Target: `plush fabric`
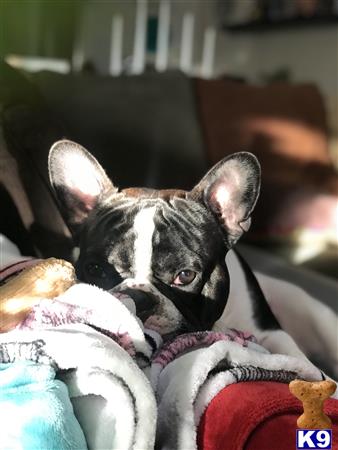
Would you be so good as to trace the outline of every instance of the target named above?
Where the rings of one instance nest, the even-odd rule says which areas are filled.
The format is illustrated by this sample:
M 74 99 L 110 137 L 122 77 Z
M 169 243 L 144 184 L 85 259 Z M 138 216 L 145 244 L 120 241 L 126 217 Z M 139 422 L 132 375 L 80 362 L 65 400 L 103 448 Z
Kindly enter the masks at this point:
M 160 347 L 151 368 L 150 378 L 156 395 L 158 406 L 158 418 L 156 440 L 156 448 L 163 450 L 197 450 L 197 431 L 202 415 L 210 403 L 224 387 L 236 383 L 241 386 L 243 381 L 278 381 L 286 384 L 295 378 L 301 378 L 309 380 L 321 380 L 322 376 L 319 370 L 306 361 L 288 356 L 268 353 L 265 349 L 245 338 L 241 344 L 225 337 L 209 346 L 201 348 L 202 340 L 196 348 L 194 335 L 190 341 L 191 347 L 182 346 L 181 343 L 172 344 L 174 359 L 168 358 L 168 347 L 164 345 L 162 356 Z M 220 415 L 225 411 L 236 408 L 233 403 L 240 400 L 232 400 L 215 410 Z M 230 419 L 224 421 L 224 428 L 228 428 Z M 228 446 L 231 450 L 236 447 Z M 212 445 L 208 449 L 215 449 Z
M 0 448 L 5 449 L 42 450 L 85 450 L 87 447 L 83 432 L 74 414 L 66 385 L 59 380 L 55 379 L 55 371 L 51 366 L 27 361 L 23 361 L 12 364 L 0 364 L 0 421 L 1 425 Z
M 264 417 L 274 430 L 273 417 L 284 401 L 275 387 L 297 378 L 312 380 L 322 380 L 322 373 L 309 362 L 289 356 L 272 354 L 258 344 L 252 334 L 223 327 L 221 330 L 189 333 L 174 337 L 163 344 L 161 335 L 145 328 L 135 316 L 135 305 L 132 299 L 123 295 L 117 297 L 96 287 L 77 283 L 56 299 L 42 301 L 33 308 L 25 320 L 10 332 L 0 334 L 0 363 L 14 366 L 29 361 L 41 367 L 50 367 L 67 386 L 76 417 L 83 430 L 89 449 L 154 449 L 165 450 L 197 450 L 197 441 L 204 448 L 216 449 L 225 443 L 235 441 L 246 434 L 232 425 L 231 419 L 239 422 L 249 437 L 248 428 Z M 250 397 L 241 387 L 247 385 L 246 381 L 255 381 L 259 392 Z M 239 385 L 235 398 L 218 402 L 232 385 Z M 19 256 L 16 248 L 10 247 L 5 255 Z M 262 380 L 268 381 L 266 390 L 259 391 Z M 261 406 L 251 414 L 253 405 Z M 14 276 L 8 268 L 2 272 Z M 11 269 L 21 268 L 24 261 Z M 244 407 L 239 412 L 239 421 L 236 407 Z M 270 405 L 263 403 L 271 397 Z M 245 411 L 249 414 L 244 424 Z M 256 444 L 255 450 L 263 450 Z M 260 405 L 255 396 L 261 399 Z
M 116 342 L 129 354 L 133 357 L 137 355 L 149 360 L 153 350 L 145 339 L 143 327 L 139 320 L 123 303 L 124 299 L 119 300 L 107 292 L 97 287 L 86 284 L 76 284 L 70 288 L 56 299 L 52 300 L 42 300 L 35 306 L 27 317 L 22 323 L 18 325 L 17 329 L 35 329 L 64 326 L 82 323 L 96 329 Z
M 66 326 L 61 326 L 32 330 L 16 330 L 0 334 L 0 360 L 11 364 L 28 360 L 55 367 L 59 377 L 66 385 L 73 404 L 76 417 L 84 433 L 88 447 L 94 450 L 105 449 L 116 450 L 123 448 L 152 450 L 155 437 L 156 407 L 154 396 L 147 378 L 129 354 L 116 342 L 88 325 L 80 324 L 74 324 Z
M 226 387 L 213 399 L 203 416 L 198 428 L 198 449 L 203 450 L 257 450 L 289 450 L 296 447 L 296 421 L 303 411 L 301 404 L 289 391 L 288 386 L 282 383 L 258 381 L 259 382 L 244 382 Z M 338 446 L 338 400 L 330 399 L 325 404 L 324 410 L 329 416 L 333 422 L 333 449 Z
M 133 315 L 134 310 L 124 297 L 117 299 L 107 292 L 91 285 L 77 284 L 56 299 L 52 300 L 42 300 L 32 310 L 25 320 L 15 329 L 7 333 L 0 334 L 0 363 L 15 364 L 22 361 L 31 361 L 41 365 L 48 365 L 56 369 L 58 377 L 66 383 L 76 416 L 82 428 L 89 447 L 93 450 L 106 449 L 117 450 L 122 448 L 152 450 L 155 437 L 156 409 L 154 394 L 143 370 L 149 368 L 152 354 L 161 343 L 161 338 L 150 331 L 151 343 L 149 343 L 141 322 Z

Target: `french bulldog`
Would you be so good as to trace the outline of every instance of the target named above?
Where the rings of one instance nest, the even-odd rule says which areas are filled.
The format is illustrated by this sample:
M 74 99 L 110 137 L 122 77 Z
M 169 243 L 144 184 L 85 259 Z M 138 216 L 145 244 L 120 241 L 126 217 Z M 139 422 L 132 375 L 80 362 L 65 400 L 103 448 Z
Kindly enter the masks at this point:
M 310 354 L 321 347 L 308 329 L 315 314 L 323 313 L 323 308 L 299 288 L 289 289 L 273 284 L 266 289 L 271 292 L 277 291 L 278 304 L 274 302 L 271 295 L 266 297 L 256 277 L 245 261 L 233 248 L 242 234 L 248 230 L 251 218 L 260 190 L 260 166 L 255 156 L 246 152 L 235 153 L 218 162 L 191 191 L 132 188 L 120 190 L 110 180 L 96 159 L 80 145 L 63 139 L 52 146 L 49 156 L 50 181 L 60 205 L 61 210 L 79 248 L 76 271 L 79 280 L 96 285 L 111 292 L 124 292 L 134 300 L 137 314 L 147 328 L 158 331 L 165 339 L 178 333 L 227 327 L 251 332 L 263 346 L 272 352 L 305 358 L 304 351 Z M 300 339 L 301 349 L 287 331 L 288 320 L 295 337 Z M 324 339 L 332 341 L 328 344 L 334 353 L 334 331 Z M 331 325 L 337 324 L 330 314 Z M 284 288 L 284 299 L 280 294 Z

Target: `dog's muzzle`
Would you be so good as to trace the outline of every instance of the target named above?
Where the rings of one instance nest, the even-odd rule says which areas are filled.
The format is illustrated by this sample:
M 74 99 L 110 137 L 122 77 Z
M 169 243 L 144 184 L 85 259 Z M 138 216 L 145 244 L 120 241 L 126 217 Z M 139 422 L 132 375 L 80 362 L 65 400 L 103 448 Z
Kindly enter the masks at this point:
M 146 327 L 155 331 L 159 332 L 162 336 L 175 331 L 181 327 L 183 319 L 182 315 L 175 306 L 172 301 L 167 298 L 156 289 L 153 285 L 146 283 L 137 283 L 131 279 L 127 279 L 117 286 L 110 290 L 110 293 L 119 297 L 122 302 L 141 320 Z
M 130 297 L 134 302 L 136 310 L 136 314 L 144 323 L 155 311 L 155 309 L 158 302 L 153 294 L 149 292 L 146 292 L 140 289 L 134 288 L 126 287 L 121 289 L 111 291 L 114 293 L 118 293 Z

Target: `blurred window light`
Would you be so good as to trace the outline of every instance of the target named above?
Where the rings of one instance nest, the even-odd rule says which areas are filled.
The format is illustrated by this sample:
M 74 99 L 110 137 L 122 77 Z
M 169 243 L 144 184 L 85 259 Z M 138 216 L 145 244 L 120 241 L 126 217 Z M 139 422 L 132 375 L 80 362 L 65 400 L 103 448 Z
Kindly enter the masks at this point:
M 61 59 L 53 58 L 49 58 L 30 56 L 25 56 L 10 54 L 5 57 L 5 61 L 10 65 L 15 68 L 21 69 L 25 70 L 29 72 L 36 72 L 46 70 L 65 74 L 69 73 L 71 69 L 69 61 Z
M 135 29 L 134 34 L 134 48 L 132 65 L 131 69 L 133 74 L 139 74 L 144 72 L 145 64 L 146 45 L 147 25 L 147 19 L 148 9 L 147 0 L 137 0 L 136 9 Z
M 122 65 L 123 53 L 123 38 L 124 20 L 122 15 L 114 15 L 112 19 L 111 41 L 110 46 L 110 58 L 109 71 L 110 75 L 114 75 L 116 76 L 121 74 L 123 69 Z
M 305 262 L 315 258 L 319 256 L 325 252 L 331 246 L 337 246 L 337 235 L 336 230 L 332 229 L 327 231 L 317 230 L 303 230 L 299 231 L 296 248 L 292 256 L 292 262 L 297 265 Z
M 194 32 L 195 16 L 191 13 L 185 13 L 183 17 L 182 24 L 181 52 L 180 55 L 180 68 L 183 72 L 188 73 L 192 71 L 193 53 Z
M 157 50 L 155 62 L 155 66 L 158 71 L 163 71 L 167 70 L 168 64 L 169 43 L 170 27 L 170 2 L 167 0 L 162 0 L 159 5 L 159 16 L 158 20 L 157 41 Z
M 215 54 L 216 40 L 217 32 L 215 28 L 211 27 L 207 27 L 204 32 L 204 38 L 202 55 L 201 70 L 201 76 L 205 78 L 212 78 L 214 71 L 214 64 Z

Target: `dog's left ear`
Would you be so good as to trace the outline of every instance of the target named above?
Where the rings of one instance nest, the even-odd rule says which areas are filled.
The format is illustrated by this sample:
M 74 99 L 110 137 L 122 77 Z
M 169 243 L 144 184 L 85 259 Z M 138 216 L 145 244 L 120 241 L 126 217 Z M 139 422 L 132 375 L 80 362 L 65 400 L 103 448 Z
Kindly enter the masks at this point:
M 204 202 L 205 204 L 217 217 L 227 234 L 227 243 L 231 246 L 239 239 L 243 232 L 248 230 L 250 225 L 250 216 L 254 208 L 259 195 L 260 185 L 260 166 L 258 160 L 253 154 L 246 152 L 240 152 L 229 156 L 220 161 L 209 171 L 192 191 L 188 194 L 190 198 Z

